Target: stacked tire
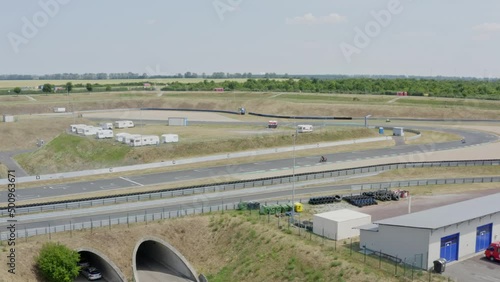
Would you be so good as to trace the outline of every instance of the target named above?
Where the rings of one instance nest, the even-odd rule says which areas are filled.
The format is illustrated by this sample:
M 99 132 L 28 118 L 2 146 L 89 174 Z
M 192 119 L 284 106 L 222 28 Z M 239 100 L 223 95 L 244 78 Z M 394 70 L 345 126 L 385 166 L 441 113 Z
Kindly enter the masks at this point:
M 355 196 L 350 196 L 344 197 L 345 200 L 351 204 L 358 207 L 368 206 L 372 205 L 376 205 L 377 203 L 373 197 L 365 195 L 353 195 Z
M 342 201 L 342 196 L 338 195 L 333 195 L 335 196 L 328 196 L 314 197 L 309 199 L 308 203 L 311 205 L 315 205 L 328 204 Z

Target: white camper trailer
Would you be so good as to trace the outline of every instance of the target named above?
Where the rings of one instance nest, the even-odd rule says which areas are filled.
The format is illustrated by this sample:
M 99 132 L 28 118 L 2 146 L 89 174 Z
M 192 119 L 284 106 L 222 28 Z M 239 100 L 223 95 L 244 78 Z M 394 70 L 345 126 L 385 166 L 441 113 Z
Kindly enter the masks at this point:
M 54 107 L 53 109 L 54 113 L 62 113 L 66 112 L 66 108 L 62 107 Z
M 175 143 L 179 141 L 178 135 L 176 134 L 165 134 L 161 135 L 162 139 L 162 143 Z
M 132 121 L 122 120 L 120 121 L 115 121 L 114 126 L 116 128 L 129 128 L 134 127 L 134 123 Z
M 128 134 L 130 135 L 126 135 L 123 139 L 122 143 L 127 144 L 129 144 L 131 141 L 132 140 L 141 136 L 142 135 L 136 134 Z
M 102 131 L 102 128 L 99 127 L 89 126 L 85 128 L 83 134 L 84 135 L 86 136 L 95 135 L 100 131 Z
M 313 125 L 298 125 L 297 128 L 297 132 L 299 133 L 312 132 L 313 130 Z
M 159 137 L 154 135 L 144 135 L 136 137 L 132 139 L 131 138 L 129 145 L 132 146 L 136 147 L 139 146 L 154 145 L 158 145 L 160 140 L 159 141 Z
M 124 143 L 124 138 L 129 135 L 131 134 L 128 133 L 117 133 L 115 136 L 115 140 L 119 142 Z
M 83 135 L 85 131 L 88 127 L 92 127 L 93 126 L 84 125 L 82 126 L 80 126 L 76 127 L 76 132 L 77 134 L 81 134 Z
M 83 124 L 72 124 L 74 125 L 70 125 L 71 131 L 71 132 L 76 133 L 77 133 L 77 128 L 85 127 L 87 125 Z
M 96 138 L 98 139 L 113 138 L 113 132 L 112 130 L 104 129 L 103 130 L 99 130 L 96 134 Z
M 113 128 L 113 123 L 100 123 L 99 126 L 104 130 L 108 130 L 106 129 L 112 130 Z

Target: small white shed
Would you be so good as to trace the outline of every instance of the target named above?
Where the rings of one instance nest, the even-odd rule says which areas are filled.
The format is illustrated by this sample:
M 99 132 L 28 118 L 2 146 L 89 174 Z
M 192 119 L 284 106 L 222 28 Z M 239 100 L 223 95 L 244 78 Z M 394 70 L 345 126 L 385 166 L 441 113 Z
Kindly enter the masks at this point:
M 171 126 L 187 126 L 187 118 L 185 117 L 169 117 L 168 120 L 168 125 Z
M 10 115 L 3 115 L 3 121 L 6 122 L 14 122 L 14 116 Z
M 394 127 L 393 130 L 393 135 L 396 136 L 404 136 L 404 131 L 403 127 Z
M 162 136 L 161 134 L 162 142 L 163 143 L 174 143 L 179 141 L 179 138 L 177 134 L 163 134 Z
M 358 236 L 360 233 L 359 229 L 355 229 L 353 228 L 372 223 L 371 222 L 371 216 L 363 213 L 348 209 L 337 210 L 313 215 L 313 233 L 330 238 L 328 239 L 340 240 Z

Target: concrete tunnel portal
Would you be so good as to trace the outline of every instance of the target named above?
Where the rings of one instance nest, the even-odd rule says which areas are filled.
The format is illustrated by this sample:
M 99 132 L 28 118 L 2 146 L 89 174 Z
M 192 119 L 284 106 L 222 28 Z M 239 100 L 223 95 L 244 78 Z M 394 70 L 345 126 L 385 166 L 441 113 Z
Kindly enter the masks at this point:
M 96 267 L 101 273 L 104 278 L 99 281 L 118 282 L 122 282 L 126 281 L 126 280 L 123 274 L 113 262 L 103 254 L 95 250 L 91 249 L 78 249 L 77 251 L 80 255 L 80 261 L 87 261 L 91 267 Z M 80 281 L 88 281 L 80 273 L 75 282 Z
M 202 275 L 198 278 L 194 270 L 183 256 L 174 248 L 163 240 L 155 238 L 149 238 L 140 240 L 137 245 L 134 252 L 133 261 L 134 277 L 137 282 L 154 282 L 158 281 L 169 282 L 177 282 L 196 281 L 194 282 L 206 281 Z

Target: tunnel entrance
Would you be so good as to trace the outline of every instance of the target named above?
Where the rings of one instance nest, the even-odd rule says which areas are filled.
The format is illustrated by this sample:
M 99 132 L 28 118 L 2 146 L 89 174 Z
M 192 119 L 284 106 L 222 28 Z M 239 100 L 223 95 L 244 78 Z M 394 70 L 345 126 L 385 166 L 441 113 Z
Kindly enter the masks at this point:
M 198 281 L 194 272 L 188 264 L 174 248 L 165 243 L 154 240 L 145 240 L 136 247 L 135 260 L 135 275 L 138 282 L 153 282 L 151 281 L 175 282 Z
M 80 260 L 79 264 L 82 269 L 89 268 L 95 268 L 101 273 L 102 277 L 99 281 L 114 282 L 124 282 L 125 280 L 123 274 L 121 274 L 115 265 L 106 257 L 104 255 L 92 250 L 77 250 L 80 255 Z M 75 282 L 84 281 L 88 281 L 88 280 L 81 271 Z

